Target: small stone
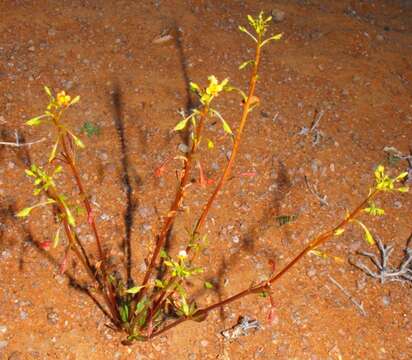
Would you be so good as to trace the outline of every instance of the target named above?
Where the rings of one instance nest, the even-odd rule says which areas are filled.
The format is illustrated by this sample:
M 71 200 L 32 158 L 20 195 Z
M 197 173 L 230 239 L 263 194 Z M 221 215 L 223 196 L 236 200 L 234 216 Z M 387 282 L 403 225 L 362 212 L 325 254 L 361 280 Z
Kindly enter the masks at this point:
M 310 268 L 309 270 L 308 268 L 307 275 L 310 279 L 311 278 L 315 276 L 316 276 L 317 272 L 318 271 L 314 268 Z
M 260 113 L 263 118 L 269 118 L 270 114 L 267 112 L 263 110 L 262 109 L 261 113 Z
M 141 225 L 142 231 L 145 232 L 149 232 L 152 228 L 153 227 L 149 224 L 145 223 Z
M 400 209 L 402 206 L 402 205 L 401 201 L 397 200 L 395 201 L 394 202 L 394 206 L 396 209 Z
M 73 86 L 74 82 L 72 80 L 68 80 L 66 81 L 62 81 L 63 86 L 66 90 L 70 90 Z
M 7 249 L 5 250 L 1 253 L 1 257 L 4 259 L 12 258 L 10 257 L 12 256 L 10 251 Z
M 108 154 L 106 152 L 102 151 L 98 151 L 97 153 L 97 157 L 101 160 L 103 161 L 107 161 L 109 158 Z
M 207 340 L 201 340 L 201 342 L 200 343 L 202 347 L 207 347 L 209 343 Z
M 0 349 L 1 349 L 5 348 L 8 344 L 8 341 L 4 340 L 0 341 Z
M 48 309 L 47 315 L 47 319 L 50 324 L 55 325 L 58 323 L 59 317 L 58 313 L 51 308 L 52 309 Z
M 384 39 L 383 35 L 379 34 L 376 36 L 376 40 L 380 42 L 384 41 Z
M 26 311 L 22 310 L 21 310 L 19 315 L 21 320 L 26 320 L 28 317 L 28 313 Z
M 34 46 L 30 46 L 28 49 L 29 51 L 34 52 L 35 51 L 35 47 Z
M 7 331 L 7 326 L 5 325 L 0 325 L 0 334 L 5 334 Z
M 286 13 L 283 11 L 279 9 L 273 9 L 271 12 L 272 20 L 275 22 L 282 22 L 285 18 Z
M 53 28 L 49 28 L 48 31 L 48 35 L 51 36 L 51 37 L 56 35 L 56 30 Z
M 4 116 L 0 115 L 0 124 L 6 124 L 6 121 Z
M 232 242 L 236 243 L 236 244 L 240 242 L 240 239 L 238 235 L 234 235 L 232 238 Z
M 218 171 L 220 168 L 219 164 L 217 162 L 213 162 L 211 165 L 211 168 L 216 171 Z
M 140 216 L 144 218 L 147 218 L 154 214 L 154 212 L 153 208 L 147 207 L 139 207 L 138 210 Z
M 188 153 L 189 151 L 189 147 L 185 144 L 181 143 L 181 145 L 180 143 L 178 147 L 179 151 L 180 151 L 184 153 Z
M 341 93 L 343 97 L 344 96 L 348 96 L 349 94 L 349 93 L 348 89 L 343 89 Z
M 383 296 L 382 298 L 382 302 L 384 306 L 389 306 L 391 302 L 391 300 L 389 296 Z
M 100 219 L 104 221 L 108 221 L 110 218 L 110 216 L 104 213 L 100 215 Z

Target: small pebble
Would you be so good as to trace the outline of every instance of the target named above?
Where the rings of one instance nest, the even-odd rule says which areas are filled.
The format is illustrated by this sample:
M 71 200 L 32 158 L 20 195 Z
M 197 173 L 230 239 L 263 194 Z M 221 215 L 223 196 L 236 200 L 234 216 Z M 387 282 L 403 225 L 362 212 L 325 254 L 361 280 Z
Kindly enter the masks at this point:
M 50 308 L 47 314 L 47 318 L 49 323 L 53 325 L 57 324 L 59 319 L 59 316 L 57 312 Z
M 389 296 L 383 296 L 382 298 L 382 302 L 384 306 L 389 306 L 391 302 L 391 300 Z
M 180 151 L 184 153 L 188 153 L 189 151 L 189 147 L 185 144 L 181 143 L 181 145 L 180 143 L 178 147 L 179 151 Z
M 202 340 L 200 343 L 202 347 L 207 347 L 209 343 L 207 340 Z
M 7 331 L 7 326 L 5 325 L 0 325 L 0 334 L 5 334 Z
M 5 348 L 8 344 L 8 341 L 4 340 L 0 341 L 0 349 L 1 349 Z
M 238 242 L 239 244 L 240 240 L 239 236 L 235 235 L 232 237 L 232 241 L 237 244 Z
M 26 320 L 28 317 L 28 313 L 25 311 L 21 310 L 20 313 L 20 319 L 22 320 Z
M 275 22 L 282 22 L 285 18 L 285 12 L 279 9 L 273 9 L 271 12 L 272 20 Z
M 309 270 L 308 268 L 307 275 L 307 276 L 311 278 L 315 276 L 317 274 L 317 270 L 314 268 L 310 268 Z
M 376 37 L 376 40 L 380 42 L 384 41 L 384 37 L 380 34 L 379 33 Z

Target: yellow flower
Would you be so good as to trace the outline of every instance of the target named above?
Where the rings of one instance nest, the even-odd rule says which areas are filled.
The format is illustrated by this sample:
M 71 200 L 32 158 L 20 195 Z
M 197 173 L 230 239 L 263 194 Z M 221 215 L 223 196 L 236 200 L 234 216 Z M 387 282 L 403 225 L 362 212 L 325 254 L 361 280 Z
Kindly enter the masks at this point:
M 71 97 L 68 95 L 66 95 L 65 91 L 62 91 L 57 94 L 57 102 L 60 107 L 64 107 L 69 105 L 71 100 Z

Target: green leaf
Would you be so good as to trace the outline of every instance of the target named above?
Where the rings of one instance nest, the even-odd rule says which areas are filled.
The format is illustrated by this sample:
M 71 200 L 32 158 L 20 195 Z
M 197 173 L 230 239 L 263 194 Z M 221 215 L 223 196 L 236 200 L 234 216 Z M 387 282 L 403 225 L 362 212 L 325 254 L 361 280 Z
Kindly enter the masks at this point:
M 53 161 L 55 159 L 58 145 L 59 141 L 59 137 L 58 137 L 53 147 L 50 155 L 48 161 L 49 163 Z
M 60 232 L 61 228 L 59 227 L 54 237 L 53 244 L 53 248 L 56 248 L 58 246 L 60 239 Z
M 346 229 L 340 228 L 336 230 L 335 230 L 334 234 L 335 236 L 339 236 L 343 234 L 345 230 Z
M 48 88 L 50 87 L 44 86 L 44 90 L 49 97 L 52 97 L 52 94 L 50 89 Z
M 145 287 L 145 285 L 141 286 L 135 286 L 126 290 L 126 293 L 133 294 L 137 294 L 141 289 Z
M 227 133 L 233 136 L 233 134 L 231 129 L 227 122 L 225 121 L 219 112 L 214 109 L 211 109 L 212 113 L 216 115 L 220 120 L 222 122 L 223 130 Z
M 258 41 L 255 36 L 252 35 L 245 27 L 241 26 L 239 26 L 239 29 L 240 31 L 245 33 L 253 39 L 255 43 L 256 42 L 257 43 Z
M 409 191 L 409 187 L 405 186 L 406 187 L 400 187 L 396 189 L 398 191 L 402 193 L 405 193 Z
M 241 70 L 245 68 L 249 65 L 250 65 L 254 64 L 254 60 L 250 60 L 243 62 L 239 67 L 238 69 Z
M 79 102 L 80 98 L 79 94 L 78 96 L 77 96 L 72 100 L 71 101 L 69 105 L 70 106 L 75 104 Z
M 403 172 L 395 178 L 395 181 L 400 181 L 402 180 L 408 176 L 408 172 Z
M 328 255 L 325 253 L 321 251 L 313 249 L 309 253 L 313 254 L 314 255 L 324 259 L 328 258 Z
M 375 242 L 372 235 L 367 227 L 360 221 L 356 219 L 353 220 L 360 225 L 364 231 L 364 238 L 367 243 L 371 245 L 375 244 Z
M 372 202 L 369 206 L 369 207 L 363 209 L 363 211 L 364 211 L 369 214 L 373 216 L 381 216 L 385 214 L 385 213 L 384 209 L 378 208 L 375 203 Z
M 195 82 L 190 82 L 190 90 L 194 92 L 200 93 L 201 91 L 201 90 L 198 84 L 194 83 Z
M 120 305 L 119 312 L 121 319 L 123 322 L 127 322 L 128 320 L 129 312 L 129 308 L 127 304 Z
M 32 126 L 37 126 L 41 124 L 41 119 L 47 116 L 48 115 L 42 115 L 34 117 L 27 121 L 26 122 L 27 125 Z
M 263 46 L 269 42 L 272 41 L 276 41 L 281 39 L 282 35 L 282 33 L 272 36 L 261 43 L 263 44 L 259 45 L 262 47 Z
M 78 146 L 79 148 L 83 148 L 81 149 L 85 148 L 85 145 L 84 144 L 78 137 L 74 136 L 72 137 L 74 137 L 74 141 L 77 147 Z
M 26 176 L 27 175 L 33 177 L 35 177 L 36 176 L 33 171 L 29 170 L 30 169 L 25 169 Z
M 27 217 L 30 213 L 32 211 L 33 207 L 27 207 L 23 209 L 16 214 L 17 217 Z
M 93 136 L 94 135 L 98 135 L 100 132 L 100 127 L 91 122 L 87 121 L 83 124 L 83 125 L 80 131 L 86 133 L 86 134 L 89 138 Z
M 190 118 L 186 118 L 184 119 L 179 122 L 178 123 L 173 129 L 174 131 L 178 131 L 183 130 L 186 126 L 189 119 Z
M 207 140 L 207 146 L 209 150 L 213 149 L 214 148 L 214 144 L 212 140 L 208 139 Z
M 214 287 L 213 284 L 207 281 L 204 282 L 204 287 L 207 289 L 212 289 Z
M 162 289 L 165 288 L 165 284 L 163 283 L 164 282 L 158 279 L 155 279 L 155 286 Z

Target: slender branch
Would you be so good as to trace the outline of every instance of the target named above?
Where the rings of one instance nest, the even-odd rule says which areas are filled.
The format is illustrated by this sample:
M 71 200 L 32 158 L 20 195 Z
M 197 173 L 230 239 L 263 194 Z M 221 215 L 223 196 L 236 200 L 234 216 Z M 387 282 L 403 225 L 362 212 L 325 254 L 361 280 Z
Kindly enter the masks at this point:
M 200 136 L 204 126 L 204 122 L 209 112 L 209 108 L 205 105 L 200 114 L 200 118 L 195 131 L 195 136 L 192 144 L 191 149 L 186 158 L 182 177 L 181 175 L 180 183 L 173 202 L 171 206 L 165 222 L 156 240 L 156 246 L 151 258 L 150 262 L 144 277 L 142 285 L 145 286 L 148 282 L 156 264 L 160 251 L 164 245 L 168 234 L 173 224 L 183 199 L 186 186 L 188 184 L 192 167 L 192 161 L 200 140 Z M 135 298 L 141 298 L 145 292 L 145 288 L 143 288 L 141 292 Z
M 220 308 L 239 299 L 251 294 L 255 294 L 269 289 L 273 283 L 277 281 L 305 256 L 307 253 L 321 245 L 335 235 L 336 231 L 345 227 L 350 221 L 354 219 L 363 208 L 376 196 L 379 190 L 374 189 L 355 209 L 355 210 L 331 230 L 324 232 L 318 236 L 312 241 L 299 253 L 278 273 L 267 280 L 246 289 L 224 300 L 197 311 L 193 316 L 198 317 L 206 316 L 211 311 L 217 308 Z M 151 336 L 151 338 L 155 337 L 185 321 L 193 318 L 189 317 L 183 317 L 155 332 Z
M 362 316 L 367 316 L 367 314 L 364 308 L 362 303 L 358 302 L 349 292 L 349 291 L 342 286 L 339 282 L 332 277 L 328 275 L 328 277 L 333 284 L 340 289 L 343 293 L 358 309 Z
M 256 98 L 254 95 L 258 76 L 258 72 L 261 55 L 261 49 L 262 37 L 259 35 L 256 47 L 254 65 L 249 83 L 249 89 L 247 97 L 243 105 L 243 109 L 239 126 L 234 142 L 230 158 L 225 168 L 222 176 L 204 208 L 193 230 L 193 234 L 198 234 L 206 219 L 214 201 L 229 177 L 237 155 L 241 141 L 245 125 L 252 107 L 255 105 Z M 187 247 L 186 251 L 190 251 L 190 247 Z
M 114 291 L 113 286 L 109 283 L 106 271 L 105 257 L 102 249 L 101 242 L 95 221 L 91 205 L 83 185 L 71 151 L 70 151 L 66 140 L 67 132 L 60 124 L 60 119 L 63 113 L 62 109 L 58 114 L 54 115 L 53 120 L 55 126 L 56 126 L 63 150 L 63 157 L 65 158 L 65 162 L 69 165 L 74 178 L 87 213 L 87 220 L 93 232 L 96 242 L 100 264 L 103 276 L 103 284 L 102 293 L 111 312 L 116 326 L 119 322 L 119 317 L 117 309 L 116 297 Z
M 14 142 L 0 142 L 0 145 L 10 146 L 15 147 L 19 147 L 30 146 L 42 142 L 46 140 L 46 138 L 42 138 L 36 141 L 31 142 L 19 143 L 18 141 Z

